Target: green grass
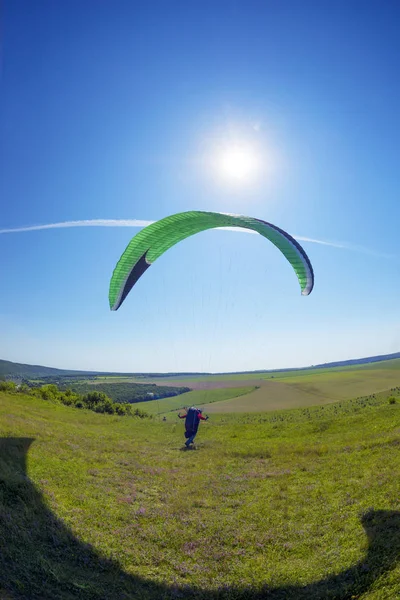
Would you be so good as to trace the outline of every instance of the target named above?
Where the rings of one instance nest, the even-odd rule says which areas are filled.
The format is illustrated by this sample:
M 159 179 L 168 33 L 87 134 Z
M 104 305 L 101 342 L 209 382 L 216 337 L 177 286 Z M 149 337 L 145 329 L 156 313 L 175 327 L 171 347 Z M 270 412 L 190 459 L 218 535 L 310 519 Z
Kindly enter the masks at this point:
M 251 396 L 218 403 L 211 407 L 205 406 L 205 409 L 214 412 L 256 412 L 270 410 L 286 409 L 332 403 L 348 398 L 380 392 L 389 386 L 397 387 L 400 383 L 400 373 L 393 371 L 390 376 L 385 376 L 385 373 L 375 372 L 371 378 L 367 372 L 364 378 L 350 373 L 326 374 L 319 377 L 318 381 L 311 374 L 308 379 L 303 378 L 300 382 L 292 379 L 290 383 L 275 381 L 264 382 Z
M 158 414 L 162 415 L 185 408 L 183 407 L 208 405 L 211 403 L 218 403 L 243 396 L 247 396 L 257 388 L 254 386 L 247 387 L 214 389 L 208 390 L 198 390 L 185 393 L 178 396 L 157 400 L 135 403 L 133 407 L 145 411 L 150 414 Z M 174 414 L 172 418 L 176 418 Z
M 200 426 L 196 451 L 182 451 L 183 424 L 115 417 L 70 409 L 30 397 L 0 393 L 0 597 L 16 599 L 155 599 L 192 598 L 210 600 L 267 598 L 301 600 L 328 599 L 391 600 L 400 597 L 400 402 L 390 405 L 386 394 L 322 407 L 258 414 L 216 415 Z

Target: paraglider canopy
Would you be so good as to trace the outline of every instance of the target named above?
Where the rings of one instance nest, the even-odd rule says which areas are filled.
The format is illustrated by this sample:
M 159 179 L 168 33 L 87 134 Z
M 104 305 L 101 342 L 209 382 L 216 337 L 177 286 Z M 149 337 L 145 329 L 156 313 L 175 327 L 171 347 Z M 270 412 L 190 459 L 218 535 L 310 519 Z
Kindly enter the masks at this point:
M 190 211 L 172 215 L 158 221 L 144 228 L 132 238 L 117 264 L 115 268 L 110 282 L 109 295 L 110 310 L 117 311 L 134 285 L 155 260 L 174 245 L 199 232 L 214 228 L 233 227 L 248 229 L 258 233 L 273 243 L 282 253 L 293 267 L 299 281 L 302 295 L 309 295 L 313 289 L 314 281 L 313 269 L 310 261 L 304 250 L 296 240 L 286 232 L 271 223 L 252 217 L 222 213 L 198 211 Z

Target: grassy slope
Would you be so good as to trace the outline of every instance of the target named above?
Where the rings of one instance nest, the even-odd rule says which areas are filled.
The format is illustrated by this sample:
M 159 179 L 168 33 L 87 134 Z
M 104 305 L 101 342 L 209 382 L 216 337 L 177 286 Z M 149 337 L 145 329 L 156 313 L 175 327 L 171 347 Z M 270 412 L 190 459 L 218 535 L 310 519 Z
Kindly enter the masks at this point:
M 0 453 L 0 597 L 40 599 L 161 598 L 254 599 L 262 585 L 269 584 L 269 599 L 296 599 L 357 598 L 361 600 L 394 599 L 400 597 L 400 511 L 398 484 L 400 477 L 400 404 L 390 405 L 385 398 L 310 409 L 260 415 L 216 416 L 200 427 L 198 451 L 180 451 L 183 439 L 181 424 L 138 421 L 74 410 L 28 397 L 0 394 L 0 435 L 33 439 L 27 458 L 28 480 L 21 474 L 17 451 L 6 439 Z
M 252 412 L 325 404 L 382 391 L 389 386 L 395 386 L 400 385 L 400 372 L 394 371 L 388 373 L 376 371 L 372 373 L 364 373 L 363 377 L 350 373 L 323 374 L 317 378 L 314 374 L 300 380 L 291 380 L 290 383 L 284 382 L 266 382 L 248 398 L 235 399 L 215 404 L 211 407 L 205 406 L 205 409 L 214 412 L 241 412 L 254 411 Z

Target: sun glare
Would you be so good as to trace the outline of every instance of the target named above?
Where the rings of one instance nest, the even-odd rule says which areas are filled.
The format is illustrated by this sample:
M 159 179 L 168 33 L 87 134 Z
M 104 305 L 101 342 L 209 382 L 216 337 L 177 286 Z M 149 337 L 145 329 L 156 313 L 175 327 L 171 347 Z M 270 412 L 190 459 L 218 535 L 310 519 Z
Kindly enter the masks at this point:
M 271 140 L 267 139 L 259 122 L 250 126 L 248 122 L 243 125 L 230 123 L 210 131 L 199 140 L 199 151 L 197 164 L 200 168 L 202 177 L 216 189 L 223 193 L 236 193 L 240 195 L 244 193 L 258 193 L 262 188 L 264 194 L 267 187 L 271 187 L 275 176 L 277 159 Z
M 242 145 L 233 145 L 220 150 L 215 159 L 214 167 L 219 177 L 226 182 L 237 183 L 251 183 L 256 176 L 260 166 L 260 158 L 252 147 Z

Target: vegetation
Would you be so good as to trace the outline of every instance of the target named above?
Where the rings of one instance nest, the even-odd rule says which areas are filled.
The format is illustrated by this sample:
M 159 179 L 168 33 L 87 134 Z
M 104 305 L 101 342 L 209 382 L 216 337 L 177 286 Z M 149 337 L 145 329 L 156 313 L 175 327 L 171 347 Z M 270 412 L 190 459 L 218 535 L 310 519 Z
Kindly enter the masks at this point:
M 112 383 L 108 382 L 105 383 L 96 381 L 95 383 L 71 383 L 69 387 L 73 390 L 80 394 L 85 394 L 93 392 L 94 387 L 104 393 L 115 402 L 124 403 L 130 403 L 145 402 L 157 399 L 173 397 L 183 394 L 190 391 L 190 387 L 160 386 L 153 384 L 122 383 L 118 381 Z
M 400 403 L 389 404 L 388 397 L 399 398 L 398 389 L 322 407 L 255 414 L 215 415 L 200 427 L 196 451 L 180 451 L 183 443 L 181 424 L 125 419 L 78 410 L 28 394 L 0 392 L 0 597 L 36 600 L 103 599 L 140 599 L 271 600 L 349 599 L 368 600 L 394 599 L 400 596 L 400 518 L 398 492 L 400 473 Z
M 128 405 L 113 402 L 104 392 L 93 390 L 85 394 L 80 394 L 69 389 L 63 390 L 59 390 L 57 386 L 53 384 L 49 384 L 38 387 L 30 387 L 25 384 L 18 386 L 13 382 L 9 381 L 4 382 L 0 380 L 0 392 L 3 391 L 11 393 L 16 393 L 38 397 L 44 400 L 80 409 L 87 409 L 99 413 L 116 414 L 120 416 L 133 415 L 141 418 L 148 417 L 147 413 L 137 408 L 134 410 Z

